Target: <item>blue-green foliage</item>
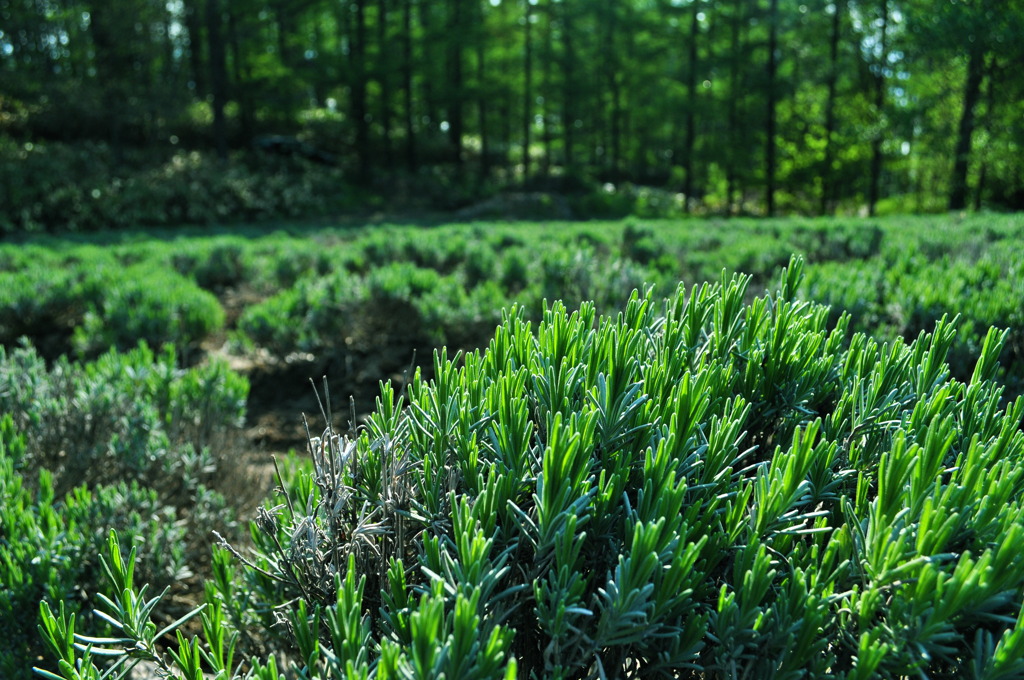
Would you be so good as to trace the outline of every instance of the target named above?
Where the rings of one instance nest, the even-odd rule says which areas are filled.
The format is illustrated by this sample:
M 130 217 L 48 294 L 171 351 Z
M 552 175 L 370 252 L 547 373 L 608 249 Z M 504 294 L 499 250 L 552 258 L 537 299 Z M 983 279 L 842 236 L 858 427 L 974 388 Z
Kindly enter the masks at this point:
M 0 348 L 0 412 L 11 414 L 29 444 L 24 463 L 29 471 L 46 468 L 53 474 L 59 494 L 81 483 L 98 483 L 137 479 L 177 466 L 207 450 L 230 447 L 234 432 L 244 417 L 248 382 L 218 361 L 187 370 L 177 368 L 175 352 L 169 346 L 158 356 L 144 345 L 126 353 L 110 351 L 90 363 L 78 364 L 61 357 L 51 367 L 28 345 L 9 352 Z M 203 466 L 198 460 L 188 465 Z
M 653 284 L 667 292 L 680 281 L 716 281 L 723 270 L 752 275 L 751 290 L 760 291 L 795 251 L 808 259 L 807 297 L 833 304 L 833 323 L 843 309 L 851 311 L 853 328 L 880 337 L 912 339 L 944 314 L 960 315 L 963 332 L 950 354 L 955 376 L 966 376 L 980 349 L 972 338 L 993 323 L 1013 329 L 1022 278 L 1019 217 L 978 215 L 966 219 L 926 217 L 873 220 L 752 220 L 656 221 L 631 218 L 622 223 L 469 224 L 420 228 L 383 225 L 371 228 L 303 230 L 298 235 L 241 228 L 238 233 L 174 238 L 108 237 L 115 244 L 105 248 L 58 239 L 0 247 L 0 340 L 10 348 L 24 334 L 49 358 L 77 349 L 93 356 L 113 344 L 127 349 L 143 338 L 153 345 L 171 341 L 185 360 L 196 358 L 196 346 L 219 331 L 225 319 L 205 290 L 217 294 L 229 311 L 228 324 L 241 314 L 239 345 L 250 349 L 255 344 L 279 356 L 297 352 L 355 354 L 356 364 L 376 364 L 367 353 L 392 353 L 404 367 L 416 348 L 419 356 L 440 345 L 469 348 L 485 344 L 499 318 L 497 309 L 519 302 L 533 322 L 539 320 L 544 300 L 563 299 L 572 309 L 582 298 L 594 301 L 599 312 L 615 311 L 631 290 Z M 1020 342 L 1011 336 L 1003 360 L 1015 381 Z M 426 287 L 397 279 L 433 276 L 421 270 L 434 270 L 440 277 Z M 410 323 L 393 329 L 396 313 L 406 314 Z
M 316 273 L 302 277 L 292 286 L 245 310 L 237 324 L 243 338 L 280 356 L 297 351 L 343 355 L 398 355 L 406 362 L 414 350 L 429 351 L 435 346 L 472 347 L 487 341 L 500 319 L 500 310 L 518 301 L 537 319 L 545 299 L 593 300 L 601 310 L 615 309 L 631 290 L 673 278 L 629 259 L 617 257 L 599 244 L 568 247 L 552 245 L 533 252 L 518 244 L 497 251 L 478 242 L 469 246 L 463 241 L 428 240 L 414 236 L 406 240 L 371 236 L 364 244 L 367 260 L 375 263 L 365 274 L 343 269 L 324 275 Z
M 470 312 L 457 303 L 468 298 L 466 289 L 451 276 L 443 276 L 433 269 L 418 267 L 407 262 L 376 267 L 364 276 L 343 271 L 323 277 L 304 277 L 295 286 L 247 310 L 239 321 L 239 328 L 250 340 L 279 354 L 295 351 L 334 351 L 343 355 L 346 351 L 367 353 L 384 352 L 392 344 L 412 349 L 432 340 L 443 342 L 447 322 L 456 322 Z M 501 298 L 487 300 L 500 305 L 486 308 L 492 319 L 499 313 Z M 444 318 L 450 310 L 453 319 Z

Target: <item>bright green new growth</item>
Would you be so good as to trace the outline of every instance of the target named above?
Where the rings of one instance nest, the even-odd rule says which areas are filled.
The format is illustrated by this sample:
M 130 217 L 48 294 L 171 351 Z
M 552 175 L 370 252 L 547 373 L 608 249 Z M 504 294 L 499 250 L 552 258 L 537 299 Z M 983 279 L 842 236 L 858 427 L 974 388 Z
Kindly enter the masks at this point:
M 193 679 L 199 664 L 218 677 L 401 678 L 874 678 L 1012 678 L 1024 675 L 1024 563 L 1018 557 L 1024 534 L 1024 399 L 1001 405 L 1002 388 L 990 381 L 1006 333 L 990 331 L 970 382 L 951 381 L 945 360 L 955 332 L 947 319 L 912 343 L 881 344 L 861 334 L 847 336 L 848 318 L 829 331 L 827 308 L 795 299 L 803 264 L 795 260 L 783 274 L 779 293 L 750 300 L 743 276 L 677 292 L 660 307 L 650 294 L 635 294 L 618 317 L 598 317 L 589 303 L 570 314 L 559 302 L 548 308 L 535 331 L 517 307 L 507 312 L 486 352 L 435 358 L 432 380 L 417 375 L 402 398 L 383 387 L 377 410 L 354 442 L 329 431 L 311 441 L 314 471 L 294 476 L 280 505 L 261 511 L 253 529 L 257 550 L 236 575 L 224 550 L 215 554 L 204 646 L 180 637 L 162 663 L 179 677 Z M 114 573 L 119 590 L 103 616 L 130 639 L 97 641 L 89 654 L 132 652 L 143 598 Z M 99 678 L 75 650 L 70 618 L 44 609 L 44 634 L 63 659 L 63 678 Z M 237 645 L 252 663 L 231 667 Z

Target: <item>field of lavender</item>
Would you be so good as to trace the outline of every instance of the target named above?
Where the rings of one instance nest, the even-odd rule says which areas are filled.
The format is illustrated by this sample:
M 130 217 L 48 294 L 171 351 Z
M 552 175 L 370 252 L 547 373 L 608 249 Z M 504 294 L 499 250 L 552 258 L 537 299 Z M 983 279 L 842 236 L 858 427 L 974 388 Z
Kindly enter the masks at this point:
M 834 220 L 627 221 L 602 223 L 488 223 L 301 228 L 42 239 L 0 246 L 0 497 L 0 641 L 0 675 L 27 679 L 34 665 L 62 679 L 124 677 L 141 661 L 181 678 L 284 677 L 838 677 L 1011 678 L 1024 672 L 1024 569 L 1013 557 L 1024 532 L 1024 400 L 1017 399 L 1024 385 L 1024 218 L 978 215 Z M 273 432 L 284 408 L 308 414 L 309 438 Z M 280 453 L 272 480 L 265 474 L 271 451 Z M 40 618 L 40 635 L 23 623 Z

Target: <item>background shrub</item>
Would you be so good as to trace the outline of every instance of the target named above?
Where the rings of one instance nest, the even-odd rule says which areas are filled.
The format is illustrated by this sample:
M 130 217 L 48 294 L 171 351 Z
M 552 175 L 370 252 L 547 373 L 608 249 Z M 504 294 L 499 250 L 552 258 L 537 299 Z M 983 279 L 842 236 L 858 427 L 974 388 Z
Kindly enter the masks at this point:
M 61 357 L 50 368 L 30 345 L 9 352 L 0 348 L 0 411 L 10 414 L 28 444 L 23 464 L 28 472 L 46 468 L 52 475 L 58 496 L 80 484 L 94 485 L 134 479 L 167 488 L 160 476 L 178 466 L 185 456 L 214 455 L 220 464 L 229 464 L 238 445 L 237 432 L 244 419 L 248 382 L 218 361 L 186 370 L 177 368 L 175 352 L 169 346 L 156 356 L 145 344 L 128 353 L 110 351 L 90 363 L 78 364 Z M 206 471 L 204 479 L 213 480 L 213 471 Z
M 811 268 L 805 286 L 806 297 L 832 305 L 834 318 L 845 309 L 850 313 L 855 328 L 883 338 L 900 337 L 910 340 L 929 329 L 936 319 L 945 314 L 956 314 L 960 331 L 950 349 L 949 360 L 953 375 L 962 380 L 968 379 L 980 354 L 985 330 L 991 327 L 1006 329 L 1008 333 L 1002 356 L 1003 363 L 1010 367 L 1010 374 L 1003 377 L 1016 387 L 1020 386 L 1020 367 L 1024 342 L 1020 301 L 1024 295 L 1024 286 L 1018 263 L 1001 261 L 990 255 L 973 262 L 965 262 L 948 255 L 930 262 L 914 252 L 884 257 L 881 261 L 831 263 Z
M 93 358 L 111 348 L 126 350 L 143 341 L 156 347 L 166 343 L 174 346 L 179 355 L 190 355 L 202 340 L 224 326 L 224 312 L 216 298 L 190 280 L 168 269 L 149 263 L 123 267 L 110 253 L 82 248 L 69 257 L 52 256 L 16 270 L 0 272 L 0 341 L 10 348 L 22 337 L 27 337 L 51 359 L 72 350 L 87 358 Z
M 351 200 L 342 170 L 294 158 L 287 159 L 243 153 L 230 164 L 222 164 L 213 153 L 154 148 L 144 151 L 121 150 L 117 159 L 108 144 L 98 142 L 17 144 L 0 139 L 0 186 L 10 199 L 0 204 L 0 231 L 92 231 L 158 226 L 194 225 L 274 218 L 321 215 L 348 205 Z
M 128 349 L 143 341 L 156 347 L 169 343 L 184 355 L 197 348 L 200 341 L 224 325 L 224 312 L 216 298 L 208 292 L 198 288 L 194 282 L 163 269 L 145 265 L 136 265 L 116 275 L 105 277 L 102 293 L 95 302 L 90 303 L 80 326 L 76 328 L 72 341 L 77 353 L 90 357 L 110 348 Z

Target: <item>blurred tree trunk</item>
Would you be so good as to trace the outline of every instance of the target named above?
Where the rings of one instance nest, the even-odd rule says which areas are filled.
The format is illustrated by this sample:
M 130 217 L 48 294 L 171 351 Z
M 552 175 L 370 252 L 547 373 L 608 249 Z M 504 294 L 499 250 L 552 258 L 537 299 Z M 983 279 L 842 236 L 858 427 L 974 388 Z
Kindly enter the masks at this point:
M 832 18 L 830 36 L 830 56 L 827 80 L 827 95 L 825 107 L 825 142 L 824 157 L 822 167 L 822 187 L 819 208 L 819 213 L 823 215 L 829 214 L 833 211 L 834 189 L 834 173 L 833 168 L 834 156 L 833 139 L 836 127 L 835 114 L 835 105 L 837 84 L 839 71 L 838 64 L 838 56 L 839 40 L 841 29 L 841 3 L 833 3 L 834 11 Z
M 543 51 L 541 67 L 541 89 L 543 102 L 541 106 L 543 157 L 541 173 L 545 178 L 551 175 L 553 139 L 551 107 L 553 103 L 552 92 L 552 72 L 554 57 L 552 2 L 547 2 L 545 16 Z
M 983 48 L 975 43 L 968 56 L 968 64 L 963 93 L 963 100 L 956 145 L 948 206 L 950 210 L 962 210 L 966 207 L 968 191 L 967 176 L 972 144 L 972 137 L 975 125 L 975 108 L 980 97 L 985 58 Z
M 574 153 L 576 110 L 576 93 L 575 80 L 578 76 L 577 72 L 573 38 L 573 24 L 568 0 L 563 0 L 555 6 L 561 8 L 562 38 L 563 55 L 562 60 L 562 120 L 564 155 L 564 163 L 567 174 L 572 174 L 575 170 L 575 157 Z
M 530 143 L 533 105 L 532 76 L 533 65 L 532 67 L 533 56 L 531 31 L 533 14 L 531 0 L 524 0 L 525 8 L 524 35 L 524 78 L 522 128 L 522 178 L 524 183 L 528 180 L 530 171 Z
M 604 73 L 607 90 L 611 97 L 609 117 L 609 130 L 610 162 L 606 164 L 612 178 L 617 182 L 620 168 L 621 134 L 622 113 L 621 108 L 621 85 L 619 81 L 619 63 L 617 59 L 617 4 L 616 0 L 608 0 L 605 6 L 606 23 Z
M 102 100 L 105 108 L 110 142 L 115 164 L 119 166 L 123 160 L 123 131 L 125 102 L 127 95 L 125 75 L 130 69 L 130 55 L 126 54 L 128 47 L 128 36 L 121 36 L 121 27 L 117 25 L 117 11 L 102 0 L 98 0 L 90 8 L 89 30 L 95 50 L 95 63 L 97 80 L 102 91 Z
M 686 87 L 687 91 L 687 100 L 683 157 L 684 183 L 683 187 L 684 199 L 684 209 L 687 214 L 691 211 L 694 186 L 693 177 L 694 170 L 695 130 L 697 90 L 697 81 L 699 18 L 701 4 L 696 0 L 692 1 L 690 29 L 688 39 L 688 63 Z
M 775 142 L 776 126 L 776 108 L 777 102 L 776 83 L 777 65 L 778 0 L 770 0 L 768 19 L 769 30 L 767 63 L 766 68 L 766 79 L 767 89 L 766 94 L 765 159 L 766 181 L 766 214 L 770 217 L 775 215 L 776 165 L 776 146 Z
M 729 89 L 730 93 L 727 106 L 727 135 L 728 143 L 724 151 L 726 155 L 726 213 L 730 215 L 735 212 L 735 202 L 734 198 L 738 181 L 737 150 L 740 129 L 739 122 L 739 102 L 743 90 L 740 69 L 741 57 L 740 50 L 742 37 L 741 26 L 743 0 L 737 0 L 733 5 L 730 23 L 730 62 Z
M 351 114 L 355 127 L 355 149 L 357 160 L 357 179 L 360 184 L 366 184 L 370 182 L 372 170 L 371 166 L 367 94 L 366 55 L 366 0 L 354 0 L 355 14 L 355 24 L 351 41 L 350 60 L 352 74 L 351 85 Z
M 406 165 L 409 171 L 415 171 L 417 166 L 416 149 L 416 127 L 414 121 L 414 74 L 412 6 L 413 0 L 403 0 L 402 11 L 402 24 L 403 28 L 402 43 L 403 56 L 402 73 L 404 96 L 404 124 L 406 136 L 405 143 L 405 149 Z
M 476 48 L 476 72 L 478 130 L 480 138 L 480 182 L 486 181 L 490 173 L 490 144 L 488 120 L 488 91 L 486 75 L 486 16 L 483 4 L 484 0 L 472 0 L 474 4 L 476 34 L 475 38 Z
M 392 120 L 393 116 L 391 94 L 391 65 L 392 61 L 389 49 L 388 18 L 388 9 L 387 0 L 377 0 L 377 60 L 376 67 L 377 81 L 379 85 L 379 105 L 383 164 L 390 170 L 394 164 L 391 137 Z
M 880 186 L 884 160 L 883 149 L 884 112 L 886 81 L 885 71 L 887 67 L 888 55 L 887 43 L 889 18 L 889 9 L 888 0 L 882 0 L 880 10 L 881 25 L 880 42 L 880 55 L 874 79 L 874 106 L 877 123 L 871 146 L 872 150 L 868 202 L 868 214 L 874 217 L 876 210 L 876 205 L 880 195 Z
M 255 136 L 256 119 L 255 106 L 250 88 L 247 84 L 251 81 L 251 71 L 242 48 L 239 32 L 239 19 L 236 10 L 233 6 L 229 6 L 227 12 L 227 47 L 231 55 L 232 73 L 239 111 L 240 138 L 247 143 Z
M 289 70 L 293 70 L 297 67 L 299 60 L 290 41 L 295 31 L 295 8 L 286 0 L 277 0 L 271 5 L 275 19 L 276 27 L 277 49 L 281 65 Z
M 418 17 L 421 33 L 421 53 L 419 62 L 422 66 L 421 71 L 421 79 L 423 91 L 423 104 L 427 119 L 429 123 L 428 148 L 432 148 L 432 142 L 433 134 L 441 120 L 438 92 L 440 88 L 434 86 L 443 78 L 436 75 L 435 65 L 441 61 L 437 54 L 437 45 L 441 42 L 435 30 L 434 18 L 431 13 L 433 8 L 437 3 L 430 0 L 417 0 Z
M 225 111 L 227 96 L 227 79 L 225 49 L 221 34 L 222 18 L 219 4 L 219 0 L 206 0 L 206 15 L 210 77 L 213 101 L 213 135 L 216 152 L 219 158 L 223 161 L 227 159 L 227 135 Z
M 511 151 L 513 147 L 514 124 L 513 119 L 514 114 L 513 111 L 514 104 L 511 98 L 505 98 L 502 102 L 499 114 L 501 122 L 501 144 L 503 149 L 504 169 L 507 180 L 511 184 L 515 175 L 515 166 Z
M 985 115 L 980 125 L 984 130 L 995 118 L 995 100 L 994 96 L 995 86 L 994 82 L 997 69 L 996 60 L 994 56 L 987 63 L 985 75 L 987 79 L 985 90 Z M 986 159 L 982 158 L 978 176 L 978 181 L 975 189 L 973 206 L 975 211 L 980 211 L 983 206 L 983 199 L 988 173 L 988 163 Z
M 461 0 L 448 0 L 447 32 L 448 32 L 446 59 L 447 82 L 446 93 L 448 132 L 449 142 L 456 167 L 462 168 L 464 126 L 463 109 L 464 92 L 463 63 L 463 47 L 465 38 L 464 31 L 466 30 L 463 4 Z

